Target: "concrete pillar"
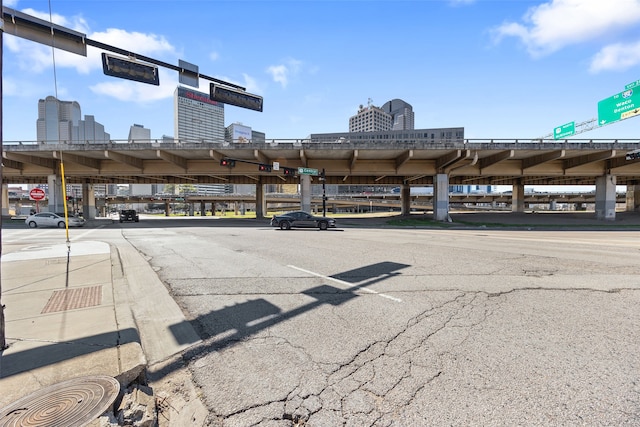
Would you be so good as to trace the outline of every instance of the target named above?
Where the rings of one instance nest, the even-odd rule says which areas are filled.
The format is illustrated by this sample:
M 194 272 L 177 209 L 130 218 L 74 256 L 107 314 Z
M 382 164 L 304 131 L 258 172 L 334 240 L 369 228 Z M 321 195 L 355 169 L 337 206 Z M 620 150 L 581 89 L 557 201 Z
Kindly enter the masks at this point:
M 188 213 L 190 217 L 195 215 L 195 204 L 193 203 L 188 203 L 189 211 Z
M 595 204 L 596 218 L 609 221 L 615 220 L 616 209 L 615 211 L 616 203 L 616 176 L 612 175 L 605 175 L 596 178 L 596 197 Z
M 206 205 L 204 201 L 200 201 L 200 216 L 202 217 L 206 216 Z
M 640 185 L 636 184 L 631 185 L 627 185 L 626 196 L 626 211 L 633 212 L 640 212 Z
M 520 212 L 520 213 L 524 212 L 524 194 L 525 186 L 521 182 L 513 183 L 512 190 L 512 212 Z
M 555 200 L 551 200 L 550 203 L 550 209 L 551 211 L 555 211 L 557 208 L 557 201 Z
M 2 200 L 1 198 L 2 208 L 1 215 L 4 216 L 8 216 L 9 214 L 9 204 L 8 185 L 6 184 L 2 184 L 2 196 L 1 194 Z M 16 210 L 15 214 L 17 215 L 20 213 Z
M 48 212 L 64 212 L 64 205 L 65 201 L 62 194 L 62 180 L 60 176 L 54 175 L 48 175 Z
M 264 185 L 260 177 L 256 186 L 256 201 L 255 205 L 256 213 L 256 219 L 263 219 L 267 213 L 267 209 L 265 196 L 264 189 Z
M 307 212 L 311 212 L 311 179 L 310 175 L 300 175 L 300 181 L 301 203 L 301 210 Z
M 168 217 L 170 216 L 171 209 L 170 208 L 170 203 L 169 201 L 165 201 L 165 216 Z
M 437 174 L 434 178 L 434 196 L 433 200 L 434 220 L 439 221 L 451 222 L 451 219 L 449 215 L 449 183 L 447 174 Z
M 91 219 L 95 219 L 97 214 L 95 193 L 94 189 L 94 185 L 89 183 L 84 183 L 82 186 L 82 209 L 83 217 L 87 220 Z
M 401 216 L 409 216 L 411 213 L 411 202 L 410 185 L 404 182 L 401 187 L 400 197 L 401 205 Z

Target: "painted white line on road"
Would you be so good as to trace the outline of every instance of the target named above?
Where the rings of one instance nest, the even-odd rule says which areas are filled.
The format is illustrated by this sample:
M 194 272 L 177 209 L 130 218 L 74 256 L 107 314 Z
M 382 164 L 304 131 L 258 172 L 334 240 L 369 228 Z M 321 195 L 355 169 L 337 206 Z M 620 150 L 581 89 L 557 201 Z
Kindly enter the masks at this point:
M 293 265 L 287 265 L 291 268 L 320 278 L 338 283 L 352 288 L 355 284 L 338 279 L 307 270 Z M 358 289 L 369 293 L 377 295 L 381 297 L 389 299 L 396 302 L 402 302 L 402 300 L 398 298 L 372 290 L 365 287 L 359 287 Z

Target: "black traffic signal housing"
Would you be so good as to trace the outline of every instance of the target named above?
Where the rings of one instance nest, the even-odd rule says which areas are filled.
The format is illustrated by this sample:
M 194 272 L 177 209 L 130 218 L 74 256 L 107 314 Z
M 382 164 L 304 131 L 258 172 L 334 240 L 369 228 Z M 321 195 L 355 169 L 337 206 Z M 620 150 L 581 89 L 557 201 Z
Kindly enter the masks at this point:
M 236 161 L 232 159 L 226 158 L 222 158 L 220 161 L 220 166 L 228 167 L 230 168 L 235 167 Z
M 258 170 L 262 172 L 271 172 L 272 170 L 272 165 L 264 164 L 259 164 L 258 166 Z
M 282 167 L 283 173 L 286 176 L 295 176 L 296 172 L 296 169 L 292 168 L 290 168 L 284 167 L 283 169 Z

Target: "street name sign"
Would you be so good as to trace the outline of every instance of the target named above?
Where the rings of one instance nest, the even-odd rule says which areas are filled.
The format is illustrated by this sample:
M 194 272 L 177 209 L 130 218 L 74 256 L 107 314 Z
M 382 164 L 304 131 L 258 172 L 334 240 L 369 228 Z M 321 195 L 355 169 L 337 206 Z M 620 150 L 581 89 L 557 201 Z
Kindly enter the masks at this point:
M 555 128 L 553 133 L 554 139 L 559 139 L 567 137 L 575 134 L 575 122 L 573 121 L 562 125 Z
M 298 170 L 298 174 L 301 175 L 310 175 L 317 176 L 319 173 L 318 169 L 309 168 L 299 167 Z
M 640 90 L 629 89 L 605 99 L 598 102 L 598 125 L 601 126 L 629 118 L 640 114 Z

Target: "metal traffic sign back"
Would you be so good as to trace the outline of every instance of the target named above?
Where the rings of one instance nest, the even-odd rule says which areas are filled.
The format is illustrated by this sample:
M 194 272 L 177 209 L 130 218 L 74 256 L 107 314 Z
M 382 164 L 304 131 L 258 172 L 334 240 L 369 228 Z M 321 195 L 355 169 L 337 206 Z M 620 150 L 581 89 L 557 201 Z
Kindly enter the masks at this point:
M 553 135 L 554 139 L 559 139 L 567 137 L 575 134 L 575 122 L 573 121 L 568 123 L 567 123 L 557 127 L 554 129 L 554 133 Z
M 308 168 L 303 167 L 299 167 L 298 170 L 298 174 L 301 175 L 311 175 L 315 176 L 319 175 L 319 173 L 318 169 Z
M 640 90 L 628 89 L 627 90 L 605 99 L 598 102 L 598 125 L 603 126 L 611 123 L 629 118 L 640 114 Z

